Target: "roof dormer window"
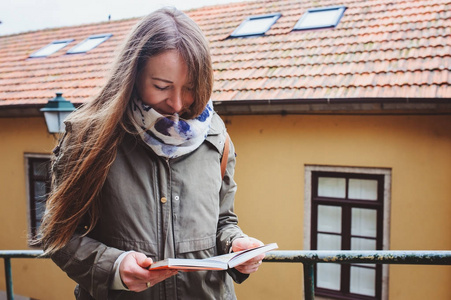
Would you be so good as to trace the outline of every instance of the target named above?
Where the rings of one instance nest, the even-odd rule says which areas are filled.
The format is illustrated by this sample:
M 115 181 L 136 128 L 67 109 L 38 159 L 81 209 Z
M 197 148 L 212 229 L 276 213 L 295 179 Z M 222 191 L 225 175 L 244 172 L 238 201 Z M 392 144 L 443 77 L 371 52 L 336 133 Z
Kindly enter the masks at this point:
M 95 48 L 102 43 L 112 36 L 112 34 L 103 34 L 99 35 L 94 35 L 89 37 L 80 43 L 69 50 L 68 49 L 67 54 L 85 53 Z
M 309 9 L 299 20 L 294 27 L 293 30 L 303 30 L 312 29 L 327 28 L 336 27 L 340 20 L 343 15 L 346 8 L 345 6 L 335 6 L 331 7 L 328 7 Z
M 231 37 L 244 37 L 264 35 L 271 27 L 281 16 L 280 12 L 275 14 L 269 14 L 265 15 L 253 16 L 249 17 L 240 24 L 230 36 Z
M 63 48 L 75 39 L 67 39 L 65 40 L 60 40 L 54 41 L 51 43 L 38 50 L 29 56 L 29 57 L 33 58 L 38 57 L 46 57 L 58 51 Z

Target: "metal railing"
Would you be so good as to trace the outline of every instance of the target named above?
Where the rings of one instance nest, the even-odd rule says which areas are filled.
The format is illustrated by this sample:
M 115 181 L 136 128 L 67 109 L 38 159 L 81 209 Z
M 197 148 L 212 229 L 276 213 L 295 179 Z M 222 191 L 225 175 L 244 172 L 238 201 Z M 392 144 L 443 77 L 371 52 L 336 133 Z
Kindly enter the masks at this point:
M 0 258 L 3 258 L 4 260 L 5 277 L 6 287 L 7 300 L 14 300 L 13 285 L 11 262 L 11 258 L 37 258 L 42 257 L 43 251 L 41 250 L 0 250 Z
M 304 300 L 312 300 L 315 298 L 314 267 L 316 263 L 331 263 L 348 264 L 352 263 L 369 264 L 403 264 L 426 265 L 451 265 L 451 251 L 331 251 L 312 250 L 308 251 L 275 251 L 269 252 L 264 260 L 266 262 L 279 262 L 302 263 L 304 272 Z
M 264 262 L 269 262 L 302 263 L 304 272 L 304 295 L 306 300 L 313 300 L 315 296 L 314 293 L 314 266 L 318 263 L 337 263 L 342 264 L 351 263 L 384 264 L 399 264 L 422 265 L 451 265 L 451 251 L 325 251 L 315 250 L 307 251 L 297 250 L 293 251 L 281 250 L 279 251 L 272 251 L 267 253 Z M 0 250 L 0 258 L 4 259 L 5 271 L 6 291 L 8 300 L 14 300 L 11 264 L 11 258 L 44 258 L 41 250 Z

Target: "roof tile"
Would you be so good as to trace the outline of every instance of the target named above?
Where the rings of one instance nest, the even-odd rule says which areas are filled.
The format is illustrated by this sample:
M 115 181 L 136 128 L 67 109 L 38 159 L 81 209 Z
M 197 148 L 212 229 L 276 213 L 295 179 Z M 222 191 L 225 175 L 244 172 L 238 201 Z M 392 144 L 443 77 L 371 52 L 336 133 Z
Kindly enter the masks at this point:
M 424 1 L 420 0 L 344 0 L 340 1 L 328 0 L 308 1 L 283 0 L 279 1 L 261 1 L 227 4 L 194 9 L 187 12 L 200 26 L 210 41 L 215 77 L 215 83 L 212 98 L 219 101 L 240 100 L 346 98 L 451 98 L 451 13 L 449 0 Z M 0 106 L 35 104 L 41 104 L 54 97 L 55 90 L 63 92 L 65 97 L 75 103 L 87 102 L 104 83 L 115 50 L 138 19 L 125 20 L 36 31 L 0 37 Z M 292 31 L 293 26 L 307 9 L 344 4 L 347 8 L 337 28 L 314 30 Z M 281 12 L 281 17 L 264 36 L 241 38 L 227 38 L 231 33 L 247 16 Z M 88 53 L 68 55 L 66 51 L 91 35 L 113 33 L 112 37 Z M 54 40 L 75 39 L 67 46 L 47 58 L 30 58 L 28 56 Z

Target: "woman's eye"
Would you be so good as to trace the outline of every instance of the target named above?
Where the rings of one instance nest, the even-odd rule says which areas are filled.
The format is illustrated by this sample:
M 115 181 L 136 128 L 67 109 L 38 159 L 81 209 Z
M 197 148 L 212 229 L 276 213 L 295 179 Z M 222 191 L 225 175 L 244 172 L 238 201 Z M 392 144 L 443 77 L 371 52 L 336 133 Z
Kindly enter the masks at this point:
M 153 86 L 159 90 L 164 91 L 162 90 L 166 90 L 170 87 L 168 86 L 163 87 L 161 86 L 155 85 Z

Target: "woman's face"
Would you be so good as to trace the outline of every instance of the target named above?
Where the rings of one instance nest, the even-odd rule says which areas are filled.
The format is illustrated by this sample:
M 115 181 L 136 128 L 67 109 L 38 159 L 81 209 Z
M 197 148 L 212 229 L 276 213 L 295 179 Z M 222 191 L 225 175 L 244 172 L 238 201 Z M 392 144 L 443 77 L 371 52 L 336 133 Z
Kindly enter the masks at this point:
M 167 114 L 171 115 L 177 113 L 181 115 L 188 110 L 194 100 L 192 92 L 192 84 L 188 78 L 188 68 L 184 60 L 176 50 L 170 50 L 152 57 L 148 59 L 143 69 L 139 72 L 136 84 L 139 95 L 144 103 L 150 106 L 161 114 Z

